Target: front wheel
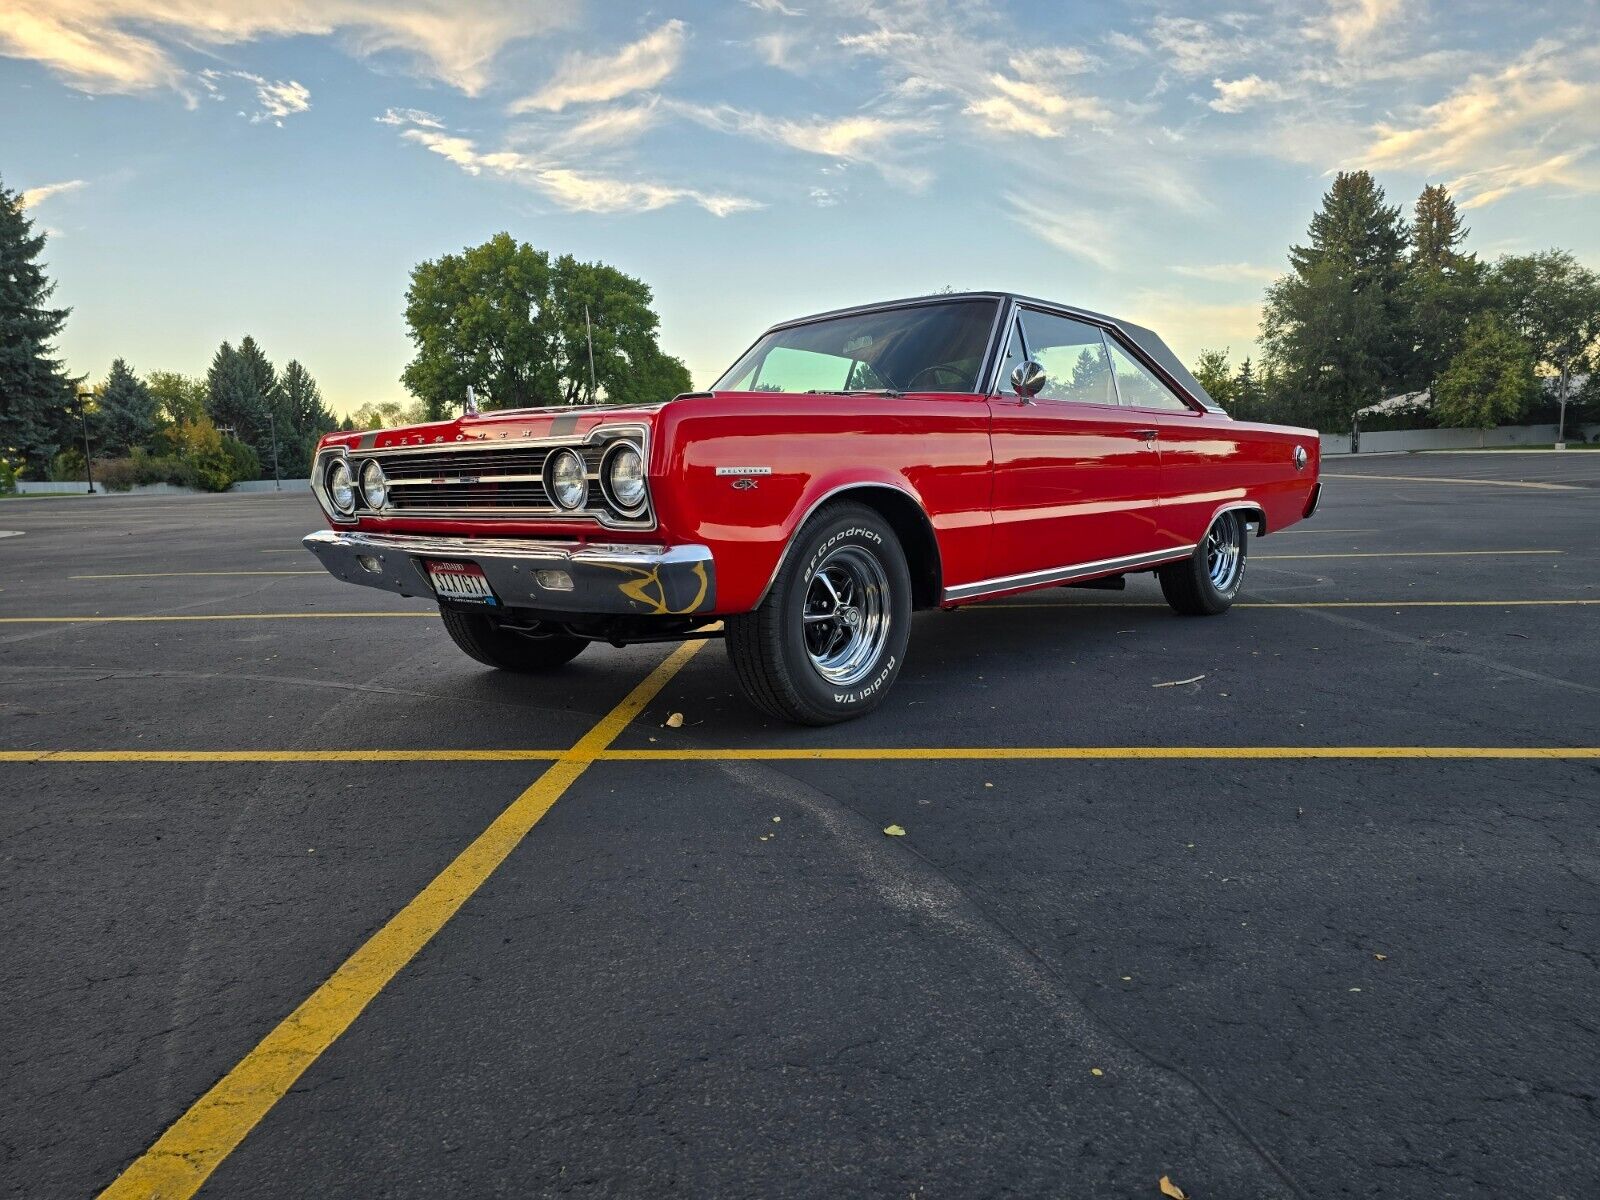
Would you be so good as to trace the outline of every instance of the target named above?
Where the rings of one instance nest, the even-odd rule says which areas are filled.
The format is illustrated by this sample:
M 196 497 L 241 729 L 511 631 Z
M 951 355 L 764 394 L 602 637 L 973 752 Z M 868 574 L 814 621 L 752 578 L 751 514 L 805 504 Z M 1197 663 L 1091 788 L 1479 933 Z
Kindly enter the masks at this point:
M 1157 568 L 1157 575 L 1165 598 L 1175 611 L 1184 615 L 1216 615 L 1228 610 L 1239 592 L 1246 565 L 1248 546 L 1248 526 L 1241 512 L 1231 511 L 1219 514 L 1189 558 Z
M 461 611 L 441 606 L 440 613 L 447 632 L 458 647 L 475 660 L 497 669 L 523 673 L 532 673 L 552 670 L 569 662 L 585 649 L 589 643 L 584 639 L 556 631 L 539 637 L 507 631 L 485 614 Z
M 827 725 L 862 715 L 881 704 L 901 669 L 909 636 L 911 609 L 911 581 L 904 553 L 890 523 L 874 510 L 858 504 L 836 502 L 815 513 L 796 536 L 765 600 L 752 612 L 727 619 L 726 640 L 730 659 L 743 690 L 755 705 L 774 717 L 806 725 Z

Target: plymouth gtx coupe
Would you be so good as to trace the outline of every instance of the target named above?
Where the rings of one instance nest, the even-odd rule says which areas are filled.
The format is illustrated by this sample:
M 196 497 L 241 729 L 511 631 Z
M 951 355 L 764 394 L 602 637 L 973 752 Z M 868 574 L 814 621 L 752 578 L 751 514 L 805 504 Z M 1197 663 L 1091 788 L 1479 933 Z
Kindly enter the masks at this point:
M 328 434 L 317 448 L 312 487 L 331 524 L 303 541 L 337 579 L 437 602 L 446 631 L 467 655 L 494 668 L 526 673 L 557 669 L 595 642 L 621 645 L 723 634 L 738 681 L 753 704 L 780 719 L 820 725 L 860 715 L 881 704 L 905 663 L 912 613 L 1057 586 L 1121 587 L 1127 573 L 1153 571 L 1171 608 L 1188 615 L 1223 613 L 1240 590 L 1251 531 L 1263 536 L 1311 515 L 1320 497 L 1316 432 L 1230 420 L 1154 332 L 1105 315 L 1007 293 L 962 293 L 875 304 L 782 323 L 763 334 L 711 389 L 645 408 L 591 407 L 478 412 L 470 398 L 460 419 L 372 432 Z

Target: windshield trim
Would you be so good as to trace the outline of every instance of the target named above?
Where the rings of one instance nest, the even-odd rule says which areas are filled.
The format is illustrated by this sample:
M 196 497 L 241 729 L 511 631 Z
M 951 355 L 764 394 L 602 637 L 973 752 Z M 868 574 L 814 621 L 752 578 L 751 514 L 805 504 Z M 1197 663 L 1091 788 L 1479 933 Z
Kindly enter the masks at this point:
M 845 317 L 931 306 L 946 303 L 969 303 L 986 300 L 994 302 L 995 310 L 986 346 L 975 380 L 975 394 L 984 394 L 983 386 L 995 366 L 997 352 L 996 343 L 1008 305 L 1009 294 L 997 292 L 966 292 L 934 295 L 860 305 L 815 314 L 777 323 L 763 331 L 736 356 L 712 386 L 712 391 L 719 390 L 722 380 L 764 340 L 777 332 Z

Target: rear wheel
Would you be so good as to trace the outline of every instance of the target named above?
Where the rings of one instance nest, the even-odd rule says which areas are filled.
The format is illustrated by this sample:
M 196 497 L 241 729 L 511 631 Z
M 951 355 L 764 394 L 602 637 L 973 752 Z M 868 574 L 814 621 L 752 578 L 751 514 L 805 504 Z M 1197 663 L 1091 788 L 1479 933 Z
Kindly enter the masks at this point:
M 546 635 L 528 635 L 507 631 L 485 614 L 461 611 L 441 606 L 440 613 L 447 632 L 458 647 L 475 660 L 498 669 L 525 673 L 547 671 L 560 667 L 575 658 L 588 644 L 587 640 L 556 631 Z
M 1227 611 L 1238 594 L 1246 566 L 1249 533 L 1245 516 L 1236 510 L 1218 515 L 1190 558 L 1158 568 L 1156 572 L 1166 599 L 1175 612 L 1186 615 L 1214 615 Z
M 737 677 L 751 702 L 776 718 L 809 725 L 831 724 L 867 713 L 882 703 L 904 661 L 911 617 L 911 581 L 904 553 L 891 525 L 876 511 L 860 504 L 840 503 L 822 508 L 799 532 L 765 600 L 755 611 L 727 619 L 727 647 Z

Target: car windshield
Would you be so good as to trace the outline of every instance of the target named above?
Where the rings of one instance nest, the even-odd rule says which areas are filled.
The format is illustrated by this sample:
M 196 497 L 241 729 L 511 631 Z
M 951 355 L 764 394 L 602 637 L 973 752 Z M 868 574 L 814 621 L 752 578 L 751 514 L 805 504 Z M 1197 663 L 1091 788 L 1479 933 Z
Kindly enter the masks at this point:
M 995 320 L 997 300 L 962 300 L 915 305 L 826 319 L 776 330 L 766 335 L 715 384 L 713 390 L 766 391 L 782 393 L 835 392 L 978 391 L 977 379 Z

